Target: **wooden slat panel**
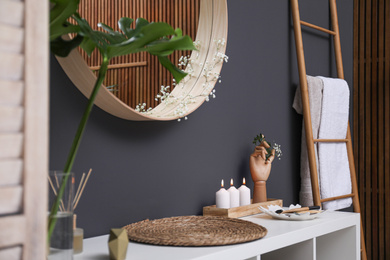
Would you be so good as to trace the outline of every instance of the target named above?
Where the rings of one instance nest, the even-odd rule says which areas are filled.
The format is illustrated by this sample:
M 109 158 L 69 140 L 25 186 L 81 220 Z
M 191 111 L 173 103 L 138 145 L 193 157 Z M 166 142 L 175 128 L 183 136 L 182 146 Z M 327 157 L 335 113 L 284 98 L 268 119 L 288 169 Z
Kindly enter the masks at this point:
M 379 243 L 379 260 L 385 260 L 385 225 L 384 184 L 384 140 L 384 124 L 383 120 L 384 116 L 383 110 L 384 106 L 384 80 L 383 82 L 384 76 L 384 23 L 380 21 L 384 21 L 384 0 L 379 0 L 378 13 L 378 80 L 378 193 L 378 201 L 379 235 L 378 239 Z
M 19 54 L 12 54 L 8 53 L 0 52 L 1 57 L 2 60 L 0 64 L 0 80 L 20 80 L 23 78 L 24 68 L 24 56 Z
M 17 158 L 21 157 L 22 149 L 22 147 L 23 135 L 19 133 L 20 134 L 0 134 L 0 148 L 1 146 L 0 153 L 0 159 L 5 158 L 3 159 L 13 158 Z
M 353 131 L 353 135 L 354 151 L 355 165 L 357 176 L 358 182 L 360 179 L 360 175 L 358 162 L 359 154 L 358 150 L 356 149 L 359 138 L 359 134 L 358 113 L 353 113 L 353 123 L 352 127 Z M 352 92 L 353 96 L 353 111 L 358 111 L 359 107 L 359 88 L 355 87 L 357 84 L 359 77 L 358 71 L 359 69 L 358 62 L 353 62 L 353 79 L 354 87 Z M 358 59 L 359 55 L 359 27 L 354 25 L 353 30 L 353 55 L 354 59 Z M 359 18 L 359 0 L 354 0 L 354 7 L 353 18 L 354 24 L 358 24 Z M 361 202 L 362 195 L 362 191 L 363 190 L 359 189 L 359 197 Z
M 371 210 L 372 206 L 371 201 L 371 160 L 371 101 L 371 95 L 370 91 L 366 91 L 365 96 L 365 129 L 366 134 L 365 141 L 366 146 L 365 149 L 365 159 L 366 189 L 366 193 L 365 195 L 367 204 L 366 202 L 366 231 L 369 235 L 367 240 L 367 254 L 371 259 L 372 249 L 372 240 L 371 236 L 372 228 L 372 219 Z M 366 0 L 366 12 L 365 19 L 366 23 L 365 34 L 365 87 L 366 89 L 371 87 L 371 63 L 368 61 L 371 57 L 371 0 Z
M 22 28 L 12 26 L 3 24 L 0 23 L 0 51 L 7 52 L 18 53 L 22 53 L 22 52 L 24 48 L 24 40 L 23 35 L 24 37 L 24 32 Z
M 93 0 L 81 0 L 79 13 L 96 29 L 97 22 L 104 22 L 111 26 L 116 30 L 118 29 L 117 22 L 119 18 L 124 16 L 136 19 L 136 18 L 141 17 L 151 21 L 163 21 L 169 23 L 175 28 L 179 27 L 183 30 L 183 34 L 190 35 L 194 40 L 197 29 L 199 10 L 199 0 L 163 0 L 159 1 L 151 0 L 133 0 L 125 1 L 101 0 L 97 1 Z M 148 64 L 146 68 L 120 68 L 108 71 L 106 79 L 104 83 L 107 86 L 118 85 L 117 91 L 112 93 L 125 103 L 134 108 L 140 103 L 146 103 L 147 107 L 154 107 L 160 103 L 155 100 L 155 96 L 159 93 L 161 85 L 167 86 L 171 86 L 170 90 L 173 90 L 172 77 L 168 71 L 159 64 L 157 58 L 146 53 L 138 53 L 136 54 L 118 57 L 112 60 L 111 64 L 124 64 L 144 62 Z M 89 66 L 95 68 L 101 64 L 101 58 L 97 51 L 94 51 L 90 58 L 84 52 L 83 56 Z M 170 57 L 174 64 L 177 64 L 180 56 L 189 54 L 189 52 L 177 52 Z M 195 10 L 190 6 L 193 5 Z
M 7 187 L 0 187 L 0 215 L 11 214 L 19 213 L 22 207 L 22 194 L 23 190 L 22 186 L 9 186 Z
M 23 108 L 21 107 L 16 107 L 0 106 L 0 123 L 1 121 L 0 128 L 0 132 L 18 132 L 22 130 L 23 120 Z
M 0 79 L 0 105 L 4 105 L 17 106 L 22 104 L 23 96 L 23 82 L 21 81 L 5 81 Z
M 21 184 L 22 176 L 22 167 L 23 163 L 21 159 L 14 159 L 10 160 L 0 160 L 0 187 L 3 186 L 16 185 Z
M 357 112 L 359 116 L 359 132 L 355 134 L 359 134 L 359 139 L 362 142 L 357 142 L 355 147 L 359 152 L 358 162 L 359 174 L 359 179 L 361 186 L 359 190 L 361 190 L 361 195 L 359 196 L 362 205 L 365 205 L 365 193 L 366 189 L 365 185 L 365 168 L 364 170 L 365 162 L 365 141 L 364 143 L 365 135 L 365 128 L 364 121 L 365 123 L 364 102 L 364 94 L 365 90 L 364 79 L 364 54 L 365 50 L 364 48 L 364 44 L 359 44 L 359 58 L 358 56 L 359 63 L 359 81 L 355 83 L 358 84 L 359 98 L 359 109 Z M 365 18 L 365 8 L 364 1 L 360 1 L 359 6 L 359 41 L 360 43 L 364 42 Z M 365 220 L 366 216 L 364 206 L 364 214 L 362 214 L 363 229 L 366 230 Z M 365 236 L 366 242 L 368 239 L 368 233 L 369 232 L 365 231 Z
M 4 249 L 0 249 L 0 259 L 9 260 L 20 260 L 22 257 L 22 248 L 21 246 L 17 246 L 17 247 L 6 248 Z
M 362 214 L 366 230 L 367 251 L 369 259 L 378 259 L 382 260 L 390 258 L 390 154 L 390 43 L 390 1 L 382 0 L 355 0 L 354 39 L 354 103 L 354 133 L 355 153 L 358 157 L 357 165 L 359 169 L 359 187 L 361 196 Z
M 16 215 L 18 216 L 9 216 L 0 218 L 0 248 L 10 247 L 18 245 L 20 245 L 25 241 L 26 233 L 26 219 L 25 217 L 21 215 Z
M 378 232 L 379 234 L 378 225 L 378 180 L 378 160 L 377 156 L 378 152 L 377 150 L 378 144 L 377 137 L 378 139 L 377 126 L 378 122 L 377 109 L 378 100 L 377 91 L 377 70 L 378 66 L 377 61 L 377 18 L 377 0 L 372 0 L 371 33 L 372 44 L 371 45 L 371 76 L 370 80 L 371 88 L 371 142 L 371 155 L 372 161 L 371 165 L 372 197 L 372 228 L 373 232 L 372 241 L 372 259 L 378 259 Z
M 24 3 L 20 1 L 1 0 L 0 3 L 0 23 L 2 23 L 14 26 L 20 27 L 23 25 L 24 21 Z
M 386 243 L 386 259 L 388 259 L 390 255 L 390 191 L 390 133 L 390 70 L 390 5 L 389 1 L 385 1 L 385 40 L 385 75 L 384 84 L 385 88 L 384 103 L 384 109 L 385 117 L 384 115 L 385 145 L 384 157 L 385 167 L 385 211 L 386 233 L 385 237 Z

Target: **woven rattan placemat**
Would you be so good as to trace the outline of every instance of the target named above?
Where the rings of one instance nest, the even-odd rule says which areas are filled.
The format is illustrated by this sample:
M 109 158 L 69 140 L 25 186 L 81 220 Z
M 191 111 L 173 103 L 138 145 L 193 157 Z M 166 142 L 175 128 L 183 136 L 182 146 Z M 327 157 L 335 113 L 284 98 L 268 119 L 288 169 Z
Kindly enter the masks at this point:
M 124 227 L 127 231 L 129 239 L 132 241 L 158 245 L 181 246 L 211 246 L 235 244 L 255 240 L 264 237 L 267 233 L 266 228 L 257 224 L 245 220 L 211 216 L 182 216 L 152 220 L 146 220 L 131 224 Z

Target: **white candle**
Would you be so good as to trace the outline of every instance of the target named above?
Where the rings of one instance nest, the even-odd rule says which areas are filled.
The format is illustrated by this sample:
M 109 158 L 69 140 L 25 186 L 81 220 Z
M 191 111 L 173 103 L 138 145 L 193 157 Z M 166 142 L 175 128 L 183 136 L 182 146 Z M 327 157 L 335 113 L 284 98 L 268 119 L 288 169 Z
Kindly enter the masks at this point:
M 240 199 L 239 195 L 240 196 L 239 192 L 233 185 L 233 179 L 231 179 L 231 186 L 228 190 L 228 191 L 230 194 L 230 206 L 231 208 L 238 207 L 239 205 Z
M 224 183 L 222 179 L 221 184 L 221 188 L 220 190 L 216 192 L 216 207 L 219 208 L 230 208 L 230 196 L 229 192 L 225 189 L 222 187 L 224 187 Z
M 245 178 L 243 178 L 243 183 L 238 190 L 240 195 L 240 201 L 239 205 L 241 206 L 248 205 L 251 203 L 250 200 L 250 190 L 245 184 Z

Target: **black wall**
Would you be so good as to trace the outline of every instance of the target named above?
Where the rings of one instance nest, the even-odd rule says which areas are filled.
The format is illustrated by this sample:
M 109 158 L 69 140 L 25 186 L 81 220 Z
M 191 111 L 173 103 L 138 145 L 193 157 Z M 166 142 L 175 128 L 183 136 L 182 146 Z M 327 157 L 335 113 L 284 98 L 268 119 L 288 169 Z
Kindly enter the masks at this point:
M 254 148 L 252 144 L 253 137 L 261 131 L 268 139 L 282 145 L 283 157 L 280 161 L 275 160 L 267 185 L 269 197 L 284 199 L 284 205 L 298 202 L 299 182 L 299 160 L 302 118 L 291 107 L 298 80 L 294 39 L 289 1 L 285 0 L 228 0 L 229 22 L 227 53 L 229 60 L 222 68 L 222 83 L 216 85 L 217 98 L 203 105 L 183 122 L 136 122 L 119 119 L 95 107 L 90 118 L 73 170 L 78 176 L 92 168 L 93 172 L 76 211 L 78 218 L 78 226 L 84 228 L 87 237 L 105 234 L 111 229 L 148 218 L 152 219 L 172 216 L 201 214 L 203 206 L 215 204 L 215 192 L 219 189 L 221 178 L 228 182 L 232 177 L 238 187 L 243 176 L 253 188 L 248 165 L 249 156 Z M 70 81 L 53 56 L 51 62 L 50 137 L 50 169 L 62 169 L 75 132 L 87 100 Z M 304 29 L 304 42 L 308 75 L 336 76 L 332 49 L 328 35 Z M 343 55 L 346 81 L 352 85 L 352 62 L 353 0 L 338 2 Z M 329 15 L 328 0 L 300 0 L 301 19 L 329 28 Z

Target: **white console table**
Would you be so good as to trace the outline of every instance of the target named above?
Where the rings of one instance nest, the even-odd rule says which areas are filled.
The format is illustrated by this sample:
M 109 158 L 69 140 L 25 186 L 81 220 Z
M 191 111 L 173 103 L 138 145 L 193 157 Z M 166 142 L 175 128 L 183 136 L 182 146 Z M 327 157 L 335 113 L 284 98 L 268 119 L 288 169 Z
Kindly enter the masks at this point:
M 264 214 L 260 214 L 241 218 L 259 224 L 267 228 L 268 233 L 264 238 L 254 241 L 246 243 L 226 246 L 204 247 L 183 247 L 157 246 L 130 242 L 128 247 L 126 260 L 147 260 L 151 259 L 166 260 L 182 260 L 186 259 L 209 260 L 229 259 L 234 260 L 242 259 L 259 260 L 267 260 L 271 259 L 280 260 L 286 259 L 291 260 L 353 260 L 360 259 L 360 215 L 356 213 L 338 212 L 325 212 L 316 219 L 307 221 L 293 221 L 275 220 Z M 83 253 L 74 256 L 74 260 L 108 260 L 108 235 L 84 239 L 84 249 Z

